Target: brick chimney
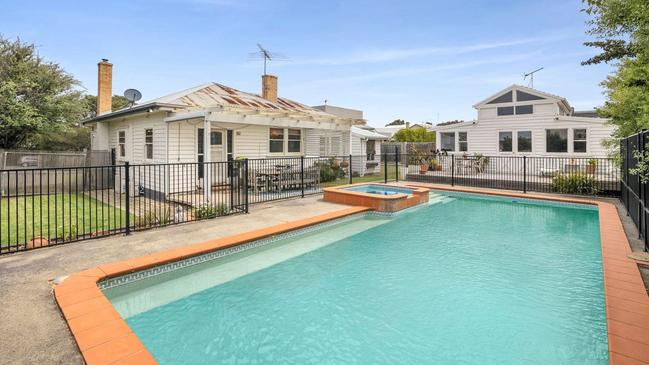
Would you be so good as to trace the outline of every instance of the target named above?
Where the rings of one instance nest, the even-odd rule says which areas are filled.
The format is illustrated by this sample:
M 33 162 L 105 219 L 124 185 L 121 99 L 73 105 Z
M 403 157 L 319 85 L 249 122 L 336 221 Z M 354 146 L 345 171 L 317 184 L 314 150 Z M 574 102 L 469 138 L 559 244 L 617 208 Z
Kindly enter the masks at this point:
M 277 76 L 265 74 L 262 77 L 262 96 L 263 98 L 272 102 L 277 102 L 278 95 L 277 82 Z
M 98 64 L 98 90 L 96 103 L 97 109 L 97 115 L 100 115 L 108 113 L 112 111 L 112 65 L 107 59 L 103 59 Z

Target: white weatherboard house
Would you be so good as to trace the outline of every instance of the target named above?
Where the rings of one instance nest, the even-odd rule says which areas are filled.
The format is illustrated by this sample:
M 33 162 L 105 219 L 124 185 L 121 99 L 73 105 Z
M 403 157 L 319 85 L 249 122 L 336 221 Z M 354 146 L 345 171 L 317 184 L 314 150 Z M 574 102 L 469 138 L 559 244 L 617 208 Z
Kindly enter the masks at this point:
M 356 125 L 351 128 L 350 144 L 349 150 L 352 157 L 352 172 L 360 176 L 368 174 L 374 174 L 380 172 L 381 148 L 381 143 L 390 139 L 388 136 L 377 132 L 376 128 L 366 125 Z M 313 107 L 324 112 L 342 117 L 352 118 L 356 120 L 363 120 L 363 112 L 359 110 L 345 108 L 329 105 L 321 105 Z
M 254 159 L 258 158 L 333 155 L 346 155 L 350 153 L 351 126 L 365 122 L 359 119 L 334 115 L 282 97 L 277 96 L 277 77 L 270 75 L 262 75 L 262 94 L 258 95 L 241 91 L 216 83 L 208 83 L 142 103 L 132 107 L 111 112 L 112 78 L 112 65 L 105 60 L 99 63 L 99 82 L 97 104 L 97 116 L 83 122 L 92 129 L 92 150 L 113 150 L 117 164 L 128 161 L 133 164 L 216 162 L 240 158 Z M 149 183 L 151 189 L 158 190 L 155 185 L 162 182 L 156 181 Z
M 456 153 L 478 153 L 494 156 L 550 156 L 575 158 L 582 157 L 607 157 L 607 149 L 602 145 L 603 141 L 610 137 L 614 129 L 606 119 L 596 117 L 593 112 L 575 112 L 565 98 L 518 85 L 512 85 L 472 106 L 477 110 L 477 120 L 436 127 L 438 149 Z

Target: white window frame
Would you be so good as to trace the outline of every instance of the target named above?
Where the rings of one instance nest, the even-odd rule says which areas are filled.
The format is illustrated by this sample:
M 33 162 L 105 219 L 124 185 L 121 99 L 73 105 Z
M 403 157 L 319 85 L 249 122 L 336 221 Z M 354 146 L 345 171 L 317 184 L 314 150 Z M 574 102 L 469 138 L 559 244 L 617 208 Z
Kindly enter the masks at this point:
M 523 154 L 532 154 L 534 151 L 533 138 L 534 134 L 533 130 L 529 129 L 523 129 L 519 130 L 515 130 L 515 149 L 516 153 Z M 530 134 L 530 144 L 531 150 L 529 151 L 519 151 L 519 133 L 521 132 L 529 132 Z
M 587 154 L 589 150 L 589 145 L 588 140 L 589 132 L 588 128 L 583 127 L 585 128 L 571 128 L 572 141 L 571 141 L 570 145 L 572 148 L 572 153 L 579 154 Z M 578 152 L 574 150 L 574 143 L 576 142 L 584 142 L 586 145 L 586 151 L 582 152 Z M 585 131 L 585 135 L 584 139 L 575 140 L 575 130 L 583 130 Z
M 456 152 L 458 149 L 457 143 L 458 141 L 457 134 L 455 131 L 449 132 L 440 131 L 440 150 L 445 150 L 443 143 L 443 135 L 446 134 L 452 134 L 453 136 L 453 150 L 450 150 L 446 149 L 446 151 L 451 152 Z
M 299 156 L 303 154 L 304 148 L 304 130 L 300 128 L 295 128 L 273 127 L 269 127 L 267 136 L 268 140 L 268 146 L 267 151 L 270 156 Z M 270 152 L 270 142 L 271 140 L 270 135 L 271 129 L 283 129 L 282 142 L 282 152 Z M 288 149 L 289 134 L 289 130 L 296 130 L 300 131 L 300 150 L 296 152 L 289 152 Z M 279 139 L 273 139 L 277 141 Z
M 152 161 L 154 158 L 154 129 L 152 128 L 145 128 L 144 131 L 144 159 L 148 161 Z M 147 132 L 151 131 L 150 141 L 151 142 L 147 141 Z M 149 147 L 151 152 L 151 156 L 149 158 Z
M 516 131 L 512 129 L 508 129 L 506 130 L 498 130 L 496 134 L 496 149 L 497 153 L 504 154 L 513 154 L 515 151 L 514 147 L 516 146 L 515 141 Z M 502 133 L 511 133 L 511 138 L 512 142 L 511 151 L 501 151 L 500 148 L 500 134 Z
M 554 128 L 544 128 L 543 131 L 543 135 L 544 143 L 543 152 L 546 154 L 554 154 L 567 155 L 571 153 L 572 153 L 572 143 L 571 138 L 572 132 L 572 128 L 566 128 L 568 127 L 563 128 L 558 127 Z M 566 138 L 567 140 L 567 147 L 566 152 L 549 152 L 547 146 L 547 131 L 549 130 L 566 130 L 567 132 Z
M 128 137 L 127 130 L 125 129 L 120 129 L 116 131 L 117 133 L 117 157 L 119 160 L 123 160 L 127 159 L 128 153 L 127 147 L 128 143 Z M 123 144 L 120 140 L 120 134 L 123 133 L 124 135 L 124 141 Z
M 459 152 L 467 152 L 469 151 L 468 146 L 468 131 L 457 131 L 456 133 L 457 149 L 455 149 Z M 460 140 L 460 134 L 464 132 L 465 138 L 464 142 Z M 462 150 L 461 146 L 463 142 L 465 146 L 465 150 Z

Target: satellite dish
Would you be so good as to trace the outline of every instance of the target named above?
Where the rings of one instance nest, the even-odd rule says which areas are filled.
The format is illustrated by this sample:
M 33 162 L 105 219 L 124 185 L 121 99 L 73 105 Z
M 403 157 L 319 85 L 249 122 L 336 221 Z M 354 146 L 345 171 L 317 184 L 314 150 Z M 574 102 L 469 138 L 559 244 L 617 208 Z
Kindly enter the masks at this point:
M 124 91 L 124 97 L 128 100 L 131 105 L 131 106 L 141 99 L 143 97 L 142 96 L 141 92 L 135 89 L 128 89 Z

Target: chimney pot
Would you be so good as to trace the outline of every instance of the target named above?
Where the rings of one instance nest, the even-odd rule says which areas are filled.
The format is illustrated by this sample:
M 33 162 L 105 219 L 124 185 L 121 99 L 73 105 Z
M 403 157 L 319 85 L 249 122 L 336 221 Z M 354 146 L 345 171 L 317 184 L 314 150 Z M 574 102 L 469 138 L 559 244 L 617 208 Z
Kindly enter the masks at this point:
M 112 65 L 107 59 L 103 59 L 98 64 L 98 86 L 96 106 L 97 106 L 97 115 L 109 113 L 112 111 Z
M 277 80 L 277 76 L 265 74 L 262 77 L 262 96 L 263 98 L 272 102 L 277 102 L 278 96 Z

